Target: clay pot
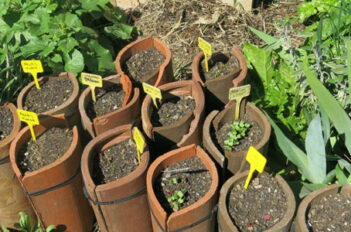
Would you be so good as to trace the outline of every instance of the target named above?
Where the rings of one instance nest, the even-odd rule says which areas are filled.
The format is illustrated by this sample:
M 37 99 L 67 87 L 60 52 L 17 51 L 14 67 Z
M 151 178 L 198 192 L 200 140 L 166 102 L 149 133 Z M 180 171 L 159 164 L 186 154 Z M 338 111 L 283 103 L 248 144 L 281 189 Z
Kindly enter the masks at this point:
M 220 129 L 222 125 L 228 122 L 233 121 L 235 113 L 235 108 L 236 102 L 231 100 L 221 112 L 216 111 L 212 111 L 207 117 L 203 126 L 203 144 L 205 148 L 208 152 L 215 160 L 224 170 L 228 170 L 234 174 L 241 171 L 249 169 L 249 165 L 246 161 L 246 155 L 248 150 L 244 150 L 239 152 L 232 152 L 225 149 L 224 155 L 216 145 L 215 141 L 213 141 L 211 133 L 212 129 L 216 132 Z M 261 153 L 265 155 L 267 152 L 269 140 L 271 133 L 271 127 L 269 122 L 267 118 L 257 107 L 250 103 L 243 102 L 241 103 L 241 107 L 239 119 L 242 118 L 245 113 L 249 114 L 252 119 L 258 123 L 263 132 L 263 137 L 255 144 L 251 144 Z
M 245 171 L 234 176 L 227 180 L 220 190 L 220 196 L 218 206 L 218 224 L 219 232 L 239 232 L 240 230 L 236 227 L 231 218 L 229 214 L 227 204 L 229 195 L 231 190 L 237 183 L 246 179 L 248 175 L 249 171 Z M 294 214 L 296 206 L 295 198 L 293 193 L 288 185 L 284 179 L 280 176 L 276 174 L 275 178 L 283 192 L 285 193 L 287 205 L 287 209 L 283 218 L 277 223 L 272 227 L 263 232 L 287 232 L 289 231 Z M 256 204 L 253 201 L 252 204 Z
M 69 126 L 80 125 L 80 116 L 78 110 L 77 111 L 78 106 L 79 88 L 79 84 L 76 78 L 73 73 L 69 72 L 63 72 L 58 75 L 53 75 L 42 77 L 38 79 L 39 83 L 42 83 L 43 81 L 58 78 L 68 78 L 71 82 L 73 86 L 73 91 L 70 97 L 62 104 L 56 108 L 50 110 L 39 114 L 39 119 L 43 119 L 47 116 L 51 116 L 59 114 L 64 114 L 64 116 L 69 123 Z M 24 101 L 30 89 L 35 86 L 35 82 L 33 81 L 22 89 L 17 99 L 17 109 L 23 109 L 24 105 Z
M 162 91 L 163 99 L 168 99 L 177 96 L 192 96 L 195 101 L 196 106 L 193 112 L 189 112 L 177 121 L 168 126 L 154 127 L 151 123 L 151 116 L 154 109 L 152 98 L 147 95 L 143 101 L 141 110 L 142 122 L 142 126 L 145 134 L 154 144 L 156 154 L 160 154 L 170 150 L 173 147 L 180 147 L 192 144 L 200 144 L 201 140 L 201 126 L 204 115 L 204 95 L 201 86 L 196 82 L 190 80 L 186 81 L 182 81 L 165 84 L 159 87 Z
M 307 217 L 308 211 L 312 205 L 319 201 L 322 198 L 330 194 L 335 194 L 339 192 L 340 188 L 339 184 L 334 184 L 325 187 L 321 189 L 314 191 L 306 196 L 302 201 L 299 206 L 295 220 L 294 224 L 295 226 L 295 231 L 298 232 L 307 232 L 312 231 L 306 226 L 307 221 Z M 341 189 L 340 194 L 346 197 L 351 198 L 351 188 L 350 184 L 345 183 Z
M 12 170 L 9 155 L 10 144 L 21 129 L 21 123 L 17 117 L 16 108 L 12 103 L 6 103 L 2 105 L 1 104 L 0 108 L 8 108 L 12 112 L 13 122 L 13 128 L 10 134 L 4 139 L 0 143 L 0 197 L 0 224 L 6 226 L 4 227 L 15 229 L 14 224 L 18 222 L 19 216 L 19 212 L 24 212 L 29 215 L 32 221 L 36 219 L 35 214 L 31 207 L 31 206 L 26 197 L 23 193 L 21 186 Z
M 140 92 L 138 88 L 132 88 L 132 83 L 126 75 L 118 76 L 120 75 L 113 75 L 103 79 L 103 88 L 106 88 L 112 85 L 117 84 L 121 84 L 125 95 L 123 103 L 121 108 L 115 111 L 109 113 L 105 115 L 94 118 L 92 122 L 87 114 L 86 109 L 91 99 L 91 92 L 90 88 L 85 89 L 82 93 L 79 99 L 79 111 L 81 116 L 83 127 L 87 130 L 91 137 L 94 137 L 108 130 L 119 126 L 124 124 L 133 123 L 140 115 Z M 96 88 L 96 94 L 100 91 Z
M 172 65 L 171 52 L 167 45 L 158 39 L 154 37 L 146 37 L 148 38 L 141 39 L 133 42 L 124 47 L 118 54 L 116 58 L 116 69 L 118 74 L 125 74 L 122 68 L 125 62 L 131 57 L 140 51 L 149 49 L 154 47 L 161 53 L 166 57 L 164 62 L 156 72 L 148 76 L 143 77 L 139 82 L 138 80 L 137 86 L 141 86 L 140 83 L 145 82 L 151 85 L 158 86 L 162 85 L 166 83 L 174 81 L 174 78 Z
M 94 216 L 88 202 L 85 198 L 82 190 L 83 184 L 80 168 L 80 162 L 82 151 L 78 135 L 78 130 L 76 126 L 72 127 L 73 137 L 73 141 L 66 153 L 54 162 L 35 171 L 23 175 L 17 164 L 18 154 L 23 144 L 32 138 L 28 126 L 21 130 L 12 143 L 10 149 L 10 159 L 12 168 L 21 184 L 24 191 L 43 226 L 56 225 L 59 231 L 76 232 L 84 232 L 91 231 L 93 224 Z M 62 116 L 49 117 L 41 121 L 41 125 L 34 127 L 35 134 L 38 134 L 54 126 L 67 126 L 67 121 Z
M 130 138 L 133 137 L 131 125 L 124 125 L 110 130 L 94 138 L 84 149 L 81 166 L 86 190 L 86 196 L 90 201 L 91 207 L 93 207 L 101 232 L 122 232 L 126 231 L 131 232 L 143 231 L 147 232 L 152 230 L 146 192 L 146 173 L 150 159 L 148 148 L 146 144 L 145 145 L 143 154 L 141 156 L 141 163 L 135 170 L 126 176 L 112 182 L 100 185 L 96 185 L 91 177 L 93 166 L 93 159 L 99 152 Z
M 201 63 L 204 58 L 204 53 L 200 52 L 193 58 L 192 67 L 192 79 L 198 82 L 203 86 L 205 94 L 206 100 L 206 107 L 208 108 L 208 112 L 215 109 L 222 109 L 224 105 L 228 103 L 229 99 L 229 92 L 230 88 L 235 87 L 241 86 L 244 82 L 247 75 L 247 65 L 244 57 L 239 47 L 235 46 L 232 49 L 231 54 L 238 59 L 240 67 L 233 69 L 229 74 L 220 76 L 216 78 L 207 81 L 200 76 Z M 217 58 L 213 57 L 212 59 L 218 59 L 217 62 L 224 62 L 224 56 L 217 56 Z M 229 57 L 229 54 L 226 55 Z
M 217 209 L 217 199 L 218 195 L 217 191 L 218 185 L 218 174 L 214 164 L 204 150 L 200 146 L 192 145 L 187 146 L 173 150 L 157 158 L 151 165 L 147 173 L 147 193 L 150 206 L 153 230 L 154 232 L 165 231 L 177 231 L 198 232 L 206 232 L 215 231 L 215 213 Z M 193 204 L 169 215 L 167 214 L 160 204 L 153 189 L 153 184 L 156 179 L 164 169 L 172 164 L 186 159 L 193 156 L 197 156 L 203 163 L 211 175 L 212 181 L 209 191 L 199 200 Z

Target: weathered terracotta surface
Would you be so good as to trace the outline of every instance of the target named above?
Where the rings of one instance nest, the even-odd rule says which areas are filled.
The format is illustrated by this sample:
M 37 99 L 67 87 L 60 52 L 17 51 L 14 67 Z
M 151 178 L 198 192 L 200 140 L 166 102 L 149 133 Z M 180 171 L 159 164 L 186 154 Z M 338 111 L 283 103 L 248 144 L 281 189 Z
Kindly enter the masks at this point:
M 312 192 L 305 197 L 300 204 L 298 208 L 298 209 L 294 223 L 296 232 L 307 232 L 312 231 L 307 228 L 306 222 L 307 224 L 307 219 L 306 217 L 308 213 L 308 211 L 312 204 L 313 204 L 318 201 L 325 196 L 329 195 L 330 194 L 335 194 L 339 192 L 340 188 L 341 187 L 337 184 L 333 184 Z M 344 184 L 344 185 L 341 189 L 340 194 L 341 194 L 349 198 L 351 198 L 351 186 L 348 184 Z
M 229 74 L 220 76 L 214 79 L 205 81 L 202 77 L 201 79 L 200 71 L 201 63 L 204 59 L 204 55 L 202 51 L 197 54 L 193 59 L 192 66 L 192 79 L 199 82 L 203 87 L 205 92 L 206 102 L 206 107 L 210 110 L 216 109 L 221 110 L 224 105 L 228 103 L 229 89 L 233 87 L 241 86 L 244 82 L 247 75 L 247 65 L 244 57 L 239 47 L 235 46 L 232 49 L 231 54 L 237 58 L 239 62 L 239 68 L 233 69 Z
M 53 75 L 42 77 L 37 80 L 41 83 L 45 80 L 59 78 L 69 78 L 73 86 L 73 91 L 70 97 L 62 104 L 56 108 L 50 110 L 42 113 L 39 116 L 40 119 L 44 119 L 46 115 L 47 116 L 51 116 L 60 114 L 64 114 L 65 117 L 69 123 L 70 126 L 76 125 L 80 125 L 80 117 L 79 113 L 77 109 L 78 108 L 79 88 L 79 84 L 77 79 L 72 72 L 63 72 L 58 75 Z M 24 100 L 27 94 L 32 87 L 35 86 L 34 80 L 22 89 L 17 99 L 17 109 L 23 109 L 24 104 Z
M 89 202 L 93 208 L 101 231 L 104 232 L 137 232 L 141 231 L 150 232 L 152 231 L 149 208 L 147 203 L 146 186 L 146 173 L 150 160 L 149 151 L 145 142 L 144 151 L 141 157 L 141 163 L 133 172 L 124 177 L 109 183 L 101 185 L 95 185 L 91 177 L 93 165 L 93 158 L 100 152 L 120 142 L 133 137 L 131 125 L 124 125 L 113 129 L 112 129 L 96 137 L 88 144 L 84 150 L 81 164 L 84 182 L 89 196 L 93 201 L 100 202 L 107 202 L 119 200 L 129 197 L 134 194 L 144 190 L 141 194 L 126 201 L 118 203 L 105 205 L 98 205 L 91 201 Z
M 35 214 L 29 202 L 23 192 L 21 186 L 12 170 L 9 155 L 10 144 L 21 129 L 21 123 L 17 117 L 16 108 L 12 103 L 6 103 L 0 106 L 0 108 L 7 108 L 11 110 L 14 122 L 12 132 L 4 139 L 0 143 L 0 210 L 0 224 L 6 227 L 15 229 L 14 223 L 17 223 L 19 219 L 19 212 L 24 212 L 29 215 L 32 220 L 36 219 Z
M 163 84 L 174 81 L 174 77 L 173 73 L 171 52 L 167 45 L 158 39 L 154 37 L 146 37 L 148 38 L 138 40 L 131 43 L 124 47 L 118 54 L 116 58 L 116 69 L 118 74 L 124 74 L 122 67 L 126 60 L 127 60 L 135 54 L 140 51 L 149 49 L 154 47 L 166 57 L 164 62 L 156 72 L 152 74 L 141 79 L 137 85 L 141 87 L 140 83 L 145 82 L 152 85 L 157 86 L 163 85 Z
M 161 127 L 154 127 L 151 123 L 151 117 L 153 109 L 153 103 L 151 97 L 147 95 L 143 101 L 141 110 L 142 122 L 142 126 L 145 133 L 148 138 L 155 143 L 154 145 L 162 152 L 170 150 L 171 146 L 175 146 L 180 147 L 191 144 L 200 144 L 201 140 L 201 134 L 202 124 L 204 117 L 204 95 L 201 86 L 196 82 L 191 80 L 187 81 L 182 81 L 170 83 L 160 86 L 163 95 L 163 99 L 171 98 L 173 96 L 192 96 L 194 99 L 196 104 L 195 109 L 192 113 L 187 114 L 179 120 L 170 125 Z
M 184 228 L 209 216 L 206 220 L 186 230 L 189 232 L 206 232 L 215 231 L 215 207 L 217 203 L 218 192 L 218 174 L 214 164 L 204 150 L 199 146 L 193 144 L 173 150 L 157 158 L 151 165 L 147 174 L 147 193 L 150 206 L 153 230 L 154 232 L 165 231 L 175 231 Z M 173 163 L 186 159 L 195 155 L 200 158 L 200 159 L 209 171 L 212 181 L 209 191 L 197 202 L 168 216 L 167 214 L 158 201 L 153 189 L 153 184 L 158 175 L 167 167 Z M 214 211 L 214 215 L 210 213 Z
M 218 206 L 218 222 L 219 232 L 239 232 L 239 229 L 235 225 L 232 220 L 229 214 L 227 207 L 227 203 L 228 195 L 235 184 L 246 179 L 248 175 L 249 171 L 245 171 L 234 176 L 227 180 L 225 184 L 222 187 L 220 191 L 220 196 Z M 296 206 L 295 198 L 293 193 L 288 185 L 282 177 L 276 174 L 275 178 L 281 188 L 285 194 L 286 198 L 287 205 L 287 209 L 283 218 L 276 224 L 272 227 L 263 232 L 286 232 L 290 231 L 291 224 L 295 212 Z M 254 202 L 251 203 L 255 204 Z
M 10 147 L 10 157 L 12 168 L 21 184 L 24 192 L 32 194 L 37 192 L 42 191 L 67 181 L 66 184 L 36 196 L 32 196 L 28 197 L 31 204 L 43 226 L 47 227 L 52 224 L 65 228 L 67 232 L 84 232 L 91 231 L 93 224 L 94 216 L 88 202 L 84 196 L 82 189 L 83 185 L 82 177 L 80 171 L 80 162 L 82 151 L 78 135 L 78 130 L 76 126 L 72 127 L 73 134 L 73 140 L 71 145 L 66 153 L 56 161 L 42 168 L 24 175 L 21 172 L 17 164 L 17 158 L 19 151 L 25 142 L 32 138 L 28 126 L 19 132 Z M 34 127 L 35 134 L 38 134 L 54 126 L 67 126 L 67 121 L 61 116 L 47 118 L 41 121 L 41 125 Z
M 79 99 L 79 111 L 81 116 L 83 127 L 87 130 L 91 137 L 94 137 L 108 130 L 119 126 L 124 124 L 133 123 L 140 115 L 140 90 L 137 88 L 132 89 L 132 83 L 126 75 L 113 75 L 103 79 L 103 88 L 108 87 L 116 83 L 120 83 L 125 93 L 125 97 L 121 108 L 115 111 L 109 113 L 105 115 L 97 117 L 92 121 L 90 119 L 87 114 L 86 109 L 91 98 L 91 92 L 90 88 L 85 89 L 82 93 Z M 94 90 L 98 93 L 99 89 Z
M 203 126 L 203 142 L 204 146 L 208 152 L 216 161 L 220 166 L 234 174 L 238 172 L 243 170 L 247 170 L 249 167 L 246 161 L 246 156 L 247 150 L 242 151 L 238 152 L 232 152 L 225 149 L 224 154 L 218 149 L 211 137 L 211 133 L 210 132 L 212 127 L 216 132 L 224 123 L 234 120 L 235 110 L 236 101 L 230 101 L 226 106 L 221 112 L 214 111 L 208 115 Z M 239 119 L 243 116 L 245 112 L 250 115 L 252 119 L 256 121 L 260 126 L 263 132 L 263 138 L 255 144 L 252 145 L 263 154 L 266 154 L 267 152 L 269 140 L 271 133 L 271 127 L 269 122 L 265 115 L 255 106 L 253 104 L 242 101 Z

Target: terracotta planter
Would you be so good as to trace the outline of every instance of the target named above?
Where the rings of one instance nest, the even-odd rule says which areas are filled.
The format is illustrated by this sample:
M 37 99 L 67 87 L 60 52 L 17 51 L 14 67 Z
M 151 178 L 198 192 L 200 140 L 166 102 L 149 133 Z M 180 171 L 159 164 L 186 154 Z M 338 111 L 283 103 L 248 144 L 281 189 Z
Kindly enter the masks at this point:
M 248 175 L 248 171 L 245 171 L 234 176 L 227 180 L 225 184 L 222 187 L 220 191 L 220 196 L 218 206 L 218 222 L 219 232 L 239 232 L 239 229 L 235 225 L 232 220 L 230 216 L 227 208 L 228 196 L 231 190 L 237 183 L 246 179 Z M 285 194 L 286 198 L 287 205 L 287 209 L 283 218 L 277 223 L 272 227 L 263 232 L 286 232 L 290 231 L 291 224 L 294 214 L 296 206 L 295 198 L 293 193 L 288 185 L 283 178 L 278 175 L 274 177 Z M 253 201 L 252 204 L 256 204 Z
M 56 108 L 50 110 L 39 114 L 39 118 L 42 119 L 46 116 L 51 116 L 59 114 L 63 114 L 69 123 L 69 126 L 80 125 L 80 117 L 79 113 L 77 109 L 78 108 L 79 88 L 79 84 L 77 78 L 70 72 L 64 72 L 57 75 L 53 75 L 42 77 L 37 80 L 41 83 L 45 80 L 48 80 L 58 78 L 68 78 L 71 82 L 73 86 L 73 91 L 70 97 L 62 104 Z M 24 100 L 30 89 L 35 85 L 34 80 L 21 90 L 17 99 L 17 109 L 23 109 L 24 105 Z
M 238 152 L 232 152 L 225 149 L 224 155 L 216 145 L 211 136 L 211 132 L 213 129 L 216 133 L 220 129 L 222 125 L 233 120 L 235 113 L 235 101 L 230 101 L 226 106 L 221 112 L 216 111 L 212 111 L 207 117 L 203 126 L 203 142 L 204 146 L 208 152 L 224 170 L 228 170 L 234 174 L 240 171 L 249 169 L 246 159 L 247 150 L 242 151 Z M 249 103 L 242 102 L 241 106 L 240 115 L 240 119 L 244 114 L 245 111 L 251 118 L 258 123 L 261 128 L 263 132 L 263 137 L 257 143 L 252 145 L 263 154 L 266 154 L 267 152 L 269 140 L 271 133 L 271 127 L 269 122 L 265 115 L 255 106 L 253 104 Z
M 152 230 L 146 192 L 146 173 L 150 160 L 149 152 L 146 144 L 143 153 L 141 156 L 141 163 L 135 170 L 126 176 L 109 183 L 100 185 L 96 185 L 91 177 L 94 157 L 98 153 L 112 146 L 132 137 L 132 130 L 131 125 L 124 125 L 108 131 L 94 138 L 86 147 L 83 153 L 81 165 L 86 191 L 86 196 L 90 201 L 91 207 L 93 207 L 101 232 L 122 232 L 126 231 L 131 232 L 143 231 L 147 232 Z
M 10 157 L 12 168 L 21 184 L 24 191 L 43 226 L 46 227 L 52 224 L 66 229 L 67 232 L 84 232 L 91 231 L 93 224 L 93 213 L 82 191 L 83 183 L 80 171 L 80 161 L 82 151 L 79 140 L 77 127 L 75 125 L 72 130 L 73 134 L 73 140 L 68 150 L 64 155 L 54 162 L 37 170 L 24 175 L 21 172 L 17 164 L 18 154 L 23 144 L 32 138 L 28 126 L 21 130 L 12 143 L 10 149 Z M 67 121 L 61 118 L 55 117 L 41 121 L 41 125 L 34 127 L 35 133 L 38 134 L 54 126 L 67 126 Z
M 151 116 L 154 109 L 152 100 L 150 96 L 146 96 L 142 104 L 141 112 L 142 118 L 142 127 L 147 137 L 154 142 L 154 146 L 158 151 L 155 153 L 163 153 L 169 150 L 172 146 L 180 147 L 192 144 L 200 144 L 201 140 L 201 126 L 204 115 L 204 95 L 200 85 L 194 81 L 188 80 L 190 81 L 182 81 L 170 83 L 160 86 L 164 100 L 176 96 L 192 96 L 195 101 L 196 106 L 193 112 L 187 114 L 177 121 L 168 126 L 154 127 L 151 123 Z
M 121 108 L 115 111 L 109 113 L 105 115 L 94 118 L 92 122 L 87 114 L 86 109 L 88 104 L 91 100 L 91 92 L 90 88 L 85 89 L 82 93 L 79 99 L 79 110 L 81 117 L 83 126 L 88 132 L 92 138 L 108 130 L 119 126 L 124 124 L 133 123 L 140 115 L 140 92 L 138 88 L 132 88 L 132 84 L 129 79 L 126 75 L 118 76 L 120 75 L 113 75 L 103 79 L 103 88 L 105 88 L 115 84 L 121 84 L 125 94 L 124 100 Z M 99 91 L 99 89 L 96 89 L 96 95 Z
M 163 85 L 163 84 L 174 81 L 174 78 L 172 64 L 171 52 L 167 45 L 158 39 L 154 37 L 146 37 L 148 38 L 138 40 L 131 43 L 124 47 L 118 54 L 116 58 L 116 69 L 118 74 L 124 74 L 122 67 L 125 62 L 131 57 L 140 51 L 149 49 L 154 47 L 166 57 L 164 62 L 156 72 L 148 76 L 143 77 L 138 83 L 137 85 L 141 87 L 140 83 L 145 82 L 152 85 L 157 86 Z
M 206 106 L 209 110 L 209 112 L 214 109 L 222 109 L 224 105 L 228 103 L 229 89 L 233 87 L 237 87 L 242 85 L 247 75 L 247 65 L 244 57 L 239 47 L 235 46 L 232 49 L 231 54 L 238 59 L 240 67 L 232 70 L 229 74 L 220 76 L 214 79 L 209 80 L 205 81 L 205 79 L 201 77 L 200 72 L 201 67 L 201 63 L 204 58 L 203 52 L 199 52 L 194 58 L 192 64 L 192 79 L 199 82 L 203 87 L 205 92 L 206 102 Z M 220 57 L 217 61 L 223 61 Z
M 21 186 L 12 170 L 9 155 L 10 144 L 21 129 L 21 123 L 17 117 L 16 108 L 12 103 L 6 103 L 0 106 L 0 108 L 8 108 L 12 113 L 14 123 L 13 124 L 13 128 L 10 134 L 4 139 L 0 143 L 0 207 L 0 224 L 8 228 L 15 228 L 13 223 L 17 223 L 19 218 L 19 212 L 24 212 L 31 217 L 32 220 L 36 219 L 34 212 L 32 209 L 30 204 L 26 197 L 23 193 Z
M 308 211 L 310 209 L 311 205 L 318 201 L 325 196 L 329 195 L 330 194 L 335 194 L 339 192 L 340 188 L 341 187 L 337 184 L 333 184 L 325 187 L 321 189 L 315 191 L 307 195 L 302 201 L 299 206 L 295 220 L 294 224 L 295 226 L 295 231 L 298 232 L 308 232 L 312 230 L 308 229 L 306 224 Z M 344 185 L 341 189 L 340 194 L 349 198 L 351 198 L 351 186 L 348 184 L 344 184 Z
M 147 193 L 150 206 L 153 229 L 154 232 L 163 231 L 177 231 L 198 232 L 202 232 L 215 231 L 215 216 L 217 200 L 218 176 L 216 168 L 214 164 L 204 150 L 199 146 L 191 145 L 173 150 L 157 158 L 151 165 L 147 174 Z M 161 172 L 164 169 L 173 163 L 181 161 L 193 156 L 197 156 L 203 163 L 210 173 L 212 181 L 209 191 L 199 200 L 193 204 L 185 208 L 171 214 L 167 216 L 167 214 L 157 199 L 153 189 L 153 184 L 155 180 Z

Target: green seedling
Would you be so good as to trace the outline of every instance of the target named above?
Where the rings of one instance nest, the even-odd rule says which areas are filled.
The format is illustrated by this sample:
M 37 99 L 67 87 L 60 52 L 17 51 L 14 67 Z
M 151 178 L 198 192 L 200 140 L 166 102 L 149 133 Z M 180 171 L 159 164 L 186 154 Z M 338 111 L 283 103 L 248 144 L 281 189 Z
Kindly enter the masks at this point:
M 184 203 L 184 193 L 182 191 L 178 191 L 176 192 L 172 195 L 173 196 L 167 198 L 168 202 L 170 202 L 172 204 L 173 208 L 173 210 L 178 211 L 179 209 L 180 204 Z
M 175 184 L 179 183 L 178 182 L 177 178 L 173 178 L 169 181 L 172 183 Z
M 31 223 L 29 216 L 23 212 L 21 212 L 19 213 L 20 217 L 20 221 L 19 223 L 15 223 L 15 227 L 21 232 L 50 232 L 54 230 L 56 226 L 52 225 L 48 226 L 46 229 L 42 229 L 42 227 L 39 220 L 32 226 Z M 1 226 L 2 231 L 5 232 L 10 232 L 10 230 L 9 230 L 3 226 Z
M 240 144 L 239 140 L 243 138 L 247 135 L 248 129 L 252 126 L 248 123 L 243 121 L 234 121 L 231 125 L 231 131 L 227 134 L 227 138 L 224 142 L 224 147 L 230 151 L 234 148 L 233 147 Z

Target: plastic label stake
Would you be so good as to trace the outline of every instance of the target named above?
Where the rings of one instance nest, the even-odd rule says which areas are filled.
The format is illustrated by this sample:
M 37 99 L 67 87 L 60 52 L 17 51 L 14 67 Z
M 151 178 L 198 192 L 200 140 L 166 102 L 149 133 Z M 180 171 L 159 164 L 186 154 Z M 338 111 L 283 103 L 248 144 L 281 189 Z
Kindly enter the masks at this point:
M 235 116 L 235 120 L 238 120 L 239 118 L 240 112 L 240 108 L 241 102 L 243 98 L 249 96 L 250 94 L 251 89 L 251 85 L 245 85 L 243 86 L 232 88 L 229 90 L 229 100 L 235 100 L 236 102 Z
M 82 72 L 81 75 L 82 84 L 87 85 L 89 86 L 91 90 L 92 96 L 93 101 L 96 102 L 96 98 L 95 89 L 97 87 L 102 88 L 103 84 L 102 80 L 102 76 L 93 74 L 86 73 Z
M 33 76 L 35 83 L 37 89 L 40 89 L 40 87 L 37 76 L 37 73 L 42 73 L 43 71 L 43 69 L 42 64 L 40 60 L 21 60 L 21 64 L 22 68 L 25 73 L 31 73 L 32 77 Z
M 162 100 L 162 93 L 160 89 L 151 85 L 148 84 L 144 82 L 141 84 L 143 85 L 143 89 L 146 94 L 150 95 L 157 110 L 158 108 L 158 107 L 156 99 L 158 99 Z
M 206 55 L 212 55 L 212 48 L 211 44 L 206 41 L 200 37 L 198 37 L 198 44 L 199 48 L 203 51 L 205 57 L 206 71 L 207 72 L 209 72 L 208 61 L 208 56 Z
M 141 160 L 141 155 L 143 152 L 145 142 L 141 133 L 137 127 L 135 127 L 133 133 L 133 138 L 136 144 L 137 148 L 138 163 L 140 164 Z
M 247 189 L 253 174 L 256 169 L 259 173 L 262 173 L 266 164 L 267 161 L 265 157 L 258 151 L 252 146 L 250 146 L 250 147 L 247 154 L 246 159 L 250 165 L 250 169 L 249 174 L 246 180 L 244 188 Z
M 34 125 L 38 125 L 40 124 L 39 122 L 38 115 L 36 113 L 23 110 L 19 109 L 17 109 L 17 114 L 19 118 L 20 121 L 27 123 L 30 128 L 31 133 L 32 137 L 33 140 L 36 141 L 36 138 L 33 127 Z

